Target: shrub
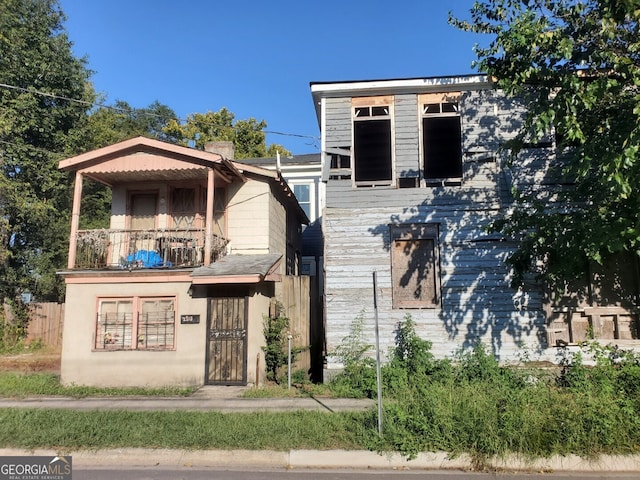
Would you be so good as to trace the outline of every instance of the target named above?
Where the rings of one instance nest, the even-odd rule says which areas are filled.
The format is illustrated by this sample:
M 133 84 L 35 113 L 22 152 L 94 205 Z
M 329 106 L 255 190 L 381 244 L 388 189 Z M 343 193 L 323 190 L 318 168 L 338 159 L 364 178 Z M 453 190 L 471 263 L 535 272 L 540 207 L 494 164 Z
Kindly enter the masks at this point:
M 263 348 L 265 359 L 267 379 L 279 383 L 279 370 L 288 363 L 288 339 L 289 319 L 279 314 L 277 317 L 265 316 L 263 330 L 266 344 Z
M 331 356 L 336 357 L 343 365 L 345 369 L 331 381 L 331 389 L 337 397 L 372 398 L 376 397 L 377 387 L 375 361 L 366 354 L 374 347 L 364 342 L 363 338 L 364 324 L 364 312 L 362 311 L 354 320 L 351 325 L 349 334 L 343 338 L 341 343 L 331 352 Z

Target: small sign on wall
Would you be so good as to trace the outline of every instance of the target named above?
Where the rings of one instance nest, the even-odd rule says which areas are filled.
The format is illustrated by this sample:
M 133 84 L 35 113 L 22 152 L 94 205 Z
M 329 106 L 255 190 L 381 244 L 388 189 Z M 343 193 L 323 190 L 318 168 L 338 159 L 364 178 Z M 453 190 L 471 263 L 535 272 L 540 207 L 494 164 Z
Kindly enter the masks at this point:
M 181 324 L 199 324 L 200 322 L 200 315 L 192 314 L 186 314 L 180 316 L 180 320 Z

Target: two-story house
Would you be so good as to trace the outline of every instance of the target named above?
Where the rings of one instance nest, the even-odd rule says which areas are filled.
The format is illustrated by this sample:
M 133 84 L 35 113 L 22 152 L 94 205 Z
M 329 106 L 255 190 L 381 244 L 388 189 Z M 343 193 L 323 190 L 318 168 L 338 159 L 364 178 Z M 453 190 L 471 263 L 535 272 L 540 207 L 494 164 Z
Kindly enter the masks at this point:
M 61 273 L 67 286 L 63 338 L 61 377 L 64 383 L 107 386 L 147 386 L 262 383 L 265 377 L 263 321 L 284 297 L 306 299 L 306 312 L 297 322 L 308 322 L 308 285 L 300 275 L 302 226 L 309 221 L 290 188 L 278 172 L 234 162 L 231 142 L 211 143 L 202 151 L 139 137 L 61 161 L 58 167 L 75 175 L 68 269 Z M 99 230 L 82 230 L 80 224 L 83 184 L 90 180 L 107 185 L 112 191 L 110 227 Z M 296 338 L 300 345 L 310 345 L 308 324 Z
M 583 297 L 572 295 L 553 303 L 542 286 L 517 292 L 510 287 L 510 273 L 504 261 L 517 245 L 512 240 L 488 233 L 485 227 L 512 206 L 511 188 L 541 187 L 541 196 L 555 187 L 548 174 L 556 158 L 553 142 L 540 142 L 523 151 L 515 164 L 509 167 L 499 147 L 518 132 L 523 120 L 523 107 L 505 96 L 483 75 L 339 82 L 312 82 L 310 87 L 320 127 L 323 173 L 327 189 L 323 214 L 327 375 L 342 367 L 330 352 L 348 335 L 353 320 L 362 314 L 370 327 L 365 341 L 374 345 L 373 272 L 377 279 L 377 305 L 381 348 L 385 351 L 394 344 L 397 325 L 409 314 L 416 325 L 417 334 L 433 343 L 433 352 L 440 358 L 483 341 L 501 361 L 517 360 L 524 351 L 536 358 L 554 361 L 557 343 L 575 343 L 584 339 L 590 329 L 600 338 L 634 343 L 638 336 L 637 316 L 631 306 L 608 294 L 602 285 L 597 289 L 583 285 Z M 626 288 L 638 292 L 634 276 L 627 274 Z

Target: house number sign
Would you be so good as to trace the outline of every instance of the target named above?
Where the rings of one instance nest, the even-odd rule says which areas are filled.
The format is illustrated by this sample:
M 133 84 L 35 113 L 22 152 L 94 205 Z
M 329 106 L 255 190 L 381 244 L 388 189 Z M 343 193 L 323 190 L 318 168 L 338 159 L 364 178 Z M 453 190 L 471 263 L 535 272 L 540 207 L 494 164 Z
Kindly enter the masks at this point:
M 200 315 L 192 314 L 184 314 L 186 315 L 181 315 L 180 318 L 181 324 L 199 324 L 200 322 Z

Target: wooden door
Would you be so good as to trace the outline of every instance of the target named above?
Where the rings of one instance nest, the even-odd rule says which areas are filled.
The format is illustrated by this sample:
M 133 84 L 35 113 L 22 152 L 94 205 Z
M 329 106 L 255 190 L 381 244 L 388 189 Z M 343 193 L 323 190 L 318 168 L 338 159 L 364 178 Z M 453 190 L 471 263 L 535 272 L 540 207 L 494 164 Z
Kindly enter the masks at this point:
M 248 299 L 244 297 L 230 297 L 226 298 L 209 298 L 208 326 L 207 331 L 208 338 L 207 361 L 207 383 L 219 385 L 245 385 L 247 381 L 247 334 L 248 312 Z

